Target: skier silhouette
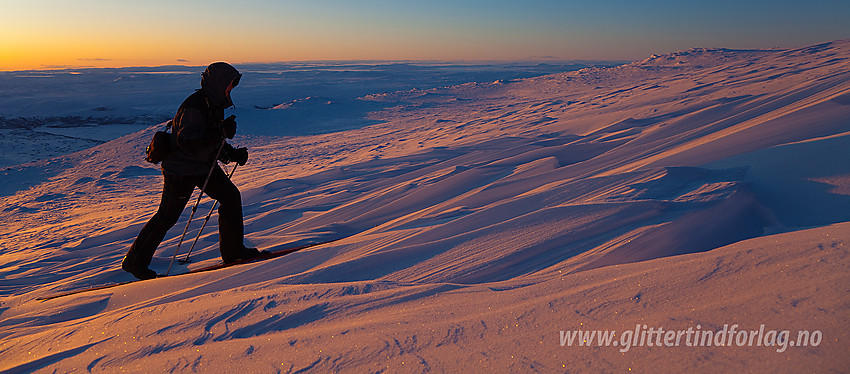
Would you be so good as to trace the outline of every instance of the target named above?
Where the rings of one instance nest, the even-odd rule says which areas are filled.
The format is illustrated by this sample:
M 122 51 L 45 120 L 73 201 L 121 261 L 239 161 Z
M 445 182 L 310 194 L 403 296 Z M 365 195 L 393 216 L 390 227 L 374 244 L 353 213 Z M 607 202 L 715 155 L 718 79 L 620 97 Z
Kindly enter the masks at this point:
M 154 253 L 169 229 L 174 226 L 196 187 L 220 203 L 218 212 L 220 251 L 222 260 L 226 263 L 252 258 L 259 255 L 257 248 L 248 248 L 243 244 L 244 234 L 241 195 L 237 188 L 218 165 L 217 160 L 227 163 L 234 161 L 243 166 L 248 160 L 247 148 L 234 148 L 225 141 L 234 137 L 236 130 L 235 116 L 224 118 L 224 109 L 233 106 L 230 95 L 231 90 L 238 85 L 241 75 L 233 66 L 223 62 L 217 62 L 208 66 L 202 75 L 201 88 L 185 99 L 172 120 L 172 131 L 170 137 L 170 151 L 162 162 L 161 167 L 164 179 L 162 198 L 158 209 L 138 235 L 122 262 L 122 269 L 141 279 L 157 278 L 157 273 L 149 268 Z

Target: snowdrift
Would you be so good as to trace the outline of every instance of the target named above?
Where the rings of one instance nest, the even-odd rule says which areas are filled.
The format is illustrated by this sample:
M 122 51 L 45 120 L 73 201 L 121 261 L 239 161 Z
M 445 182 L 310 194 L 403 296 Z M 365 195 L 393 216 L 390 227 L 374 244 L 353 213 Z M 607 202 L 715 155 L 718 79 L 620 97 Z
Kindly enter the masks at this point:
M 242 190 L 248 244 L 271 249 L 334 239 L 340 240 L 268 261 L 197 274 L 148 281 L 41 302 L 34 298 L 65 290 L 131 279 L 117 264 L 158 202 L 161 176 L 142 161 L 143 150 L 155 127 L 73 154 L 4 170 L 0 304 L 0 370 L 11 371 L 257 371 L 261 372 L 584 371 L 758 368 L 752 370 L 844 370 L 846 362 L 850 177 L 850 41 L 839 41 L 800 49 L 756 51 L 693 49 L 612 68 L 594 68 L 533 78 L 366 95 L 357 100 L 380 109 L 363 118 L 366 127 L 313 136 L 269 137 L 280 123 L 260 109 L 244 109 L 236 115 L 248 121 L 234 143 L 251 147 L 251 160 L 233 177 Z M 817 345 L 777 351 L 776 346 L 622 347 L 564 346 L 558 332 L 566 330 L 631 330 L 637 326 L 718 329 L 736 323 L 743 329 L 818 330 L 824 339 Z M 202 235 L 190 269 L 218 262 L 215 224 Z M 164 273 L 189 211 L 162 244 L 151 267 Z

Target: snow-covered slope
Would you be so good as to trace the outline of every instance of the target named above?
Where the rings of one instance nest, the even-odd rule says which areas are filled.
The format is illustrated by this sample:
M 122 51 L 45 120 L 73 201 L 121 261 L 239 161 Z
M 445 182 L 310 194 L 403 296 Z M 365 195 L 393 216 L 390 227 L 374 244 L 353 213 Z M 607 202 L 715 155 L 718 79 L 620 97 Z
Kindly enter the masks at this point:
M 242 190 L 248 244 L 270 249 L 331 239 L 342 239 L 269 261 L 198 274 L 149 281 L 42 302 L 33 298 L 69 289 L 131 279 L 117 264 L 157 204 L 161 178 L 140 156 L 155 127 L 76 153 L 4 171 L 0 311 L 0 369 L 15 371 L 201 371 L 214 369 L 293 372 L 304 371 L 578 371 L 722 369 L 842 370 L 846 363 L 850 185 L 850 41 L 840 41 L 794 50 L 751 51 L 694 49 L 611 68 L 596 68 L 519 80 L 470 83 L 443 88 L 370 94 L 357 100 L 380 109 L 362 119 L 375 124 L 347 131 L 300 137 L 270 137 L 286 118 L 273 113 L 291 106 L 238 112 L 241 134 L 233 142 L 251 147 L 251 159 L 233 178 Z M 670 330 L 721 330 L 726 323 L 744 330 L 817 330 L 822 338 L 815 347 L 764 346 L 596 347 L 563 346 L 561 330 L 612 330 L 619 339 L 637 325 Z M 218 262 L 216 226 L 210 226 L 202 236 L 189 269 Z M 153 259 L 152 268 L 165 272 L 189 210 Z
M 190 90 L 199 87 L 199 76 L 206 66 L 163 66 L 158 67 L 94 68 L 0 72 L 0 136 L 0 148 L 15 150 L 0 153 L 0 168 L 63 155 L 91 147 L 169 119 Z M 240 122 L 244 130 L 254 120 L 265 124 L 274 119 L 280 126 L 254 126 L 252 133 L 256 135 L 306 135 L 354 128 L 375 122 L 362 118 L 362 114 L 375 109 L 377 104 L 356 100 L 360 96 L 381 92 L 389 92 L 414 88 L 424 89 L 474 81 L 487 81 L 524 78 L 594 66 L 615 66 L 626 62 L 609 61 L 469 63 L 456 62 L 328 61 L 249 64 L 238 64 L 238 69 L 247 77 L 238 90 L 237 105 L 240 109 Z

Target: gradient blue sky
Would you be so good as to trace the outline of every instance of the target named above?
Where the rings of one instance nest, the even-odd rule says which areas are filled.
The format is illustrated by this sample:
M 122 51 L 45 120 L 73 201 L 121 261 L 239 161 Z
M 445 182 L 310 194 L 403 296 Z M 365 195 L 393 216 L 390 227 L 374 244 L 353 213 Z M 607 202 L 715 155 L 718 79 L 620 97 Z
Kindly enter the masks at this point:
M 279 1 L 264 0 L 208 1 L 149 0 L 134 2 L 107 0 L 0 0 L 0 70 L 33 69 L 63 66 L 116 66 L 186 64 L 202 65 L 215 60 L 242 62 L 372 59 L 401 60 L 513 60 L 551 58 L 564 59 L 639 59 L 654 54 L 696 47 L 765 48 L 794 47 L 850 37 L 850 1 L 824 0 L 687 1 L 655 0 L 643 1 L 447 0 L 417 1 L 383 0 L 346 1 L 339 0 Z

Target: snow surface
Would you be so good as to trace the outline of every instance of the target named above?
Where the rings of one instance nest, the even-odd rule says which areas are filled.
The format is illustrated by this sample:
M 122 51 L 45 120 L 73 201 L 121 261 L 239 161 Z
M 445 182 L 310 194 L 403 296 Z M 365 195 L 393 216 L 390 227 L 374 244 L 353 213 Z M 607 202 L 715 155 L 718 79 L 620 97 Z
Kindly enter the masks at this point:
M 199 77 L 205 66 L 165 66 L 159 67 L 99 68 L 0 72 L 0 85 L 5 88 L 0 94 L 0 145 L 5 150 L 14 147 L 17 151 L 0 153 L 0 168 L 68 154 L 142 129 L 169 119 L 190 90 L 199 87 Z M 536 63 L 471 63 L 365 61 L 355 62 L 277 63 L 238 65 L 239 70 L 248 77 L 239 87 L 238 103 L 241 124 L 277 122 L 278 127 L 253 127 L 252 135 L 305 135 L 359 127 L 374 123 L 363 118 L 364 114 L 379 107 L 356 99 L 364 95 L 401 90 L 434 88 L 473 81 L 488 81 L 523 78 L 593 66 L 615 65 L 626 62 L 585 61 Z
M 196 274 L 159 279 L 40 302 L 33 299 L 61 291 L 132 279 L 118 267 L 127 248 L 158 204 L 162 177 L 140 156 L 157 125 L 75 153 L 12 167 L 4 171 L 0 266 L 0 370 L 7 372 L 429 372 L 679 372 L 688 371 L 823 372 L 848 370 L 850 202 L 850 41 L 838 41 L 799 49 L 757 51 L 694 49 L 623 65 L 532 77 L 369 93 L 348 101 L 347 123 L 335 124 L 323 96 L 269 101 L 268 106 L 235 109 L 241 131 L 233 143 L 250 147 L 251 159 L 233 178 L 242 191 L 248 244 L 270 250 L 332 239 L 340 240 L 267 261 Z M 561 346 L 560 331 L 614 330 L 618 335 L 639 325 L 675 330 L 723 328 L 727 324 L 750 330 L 822 331 L 822 342 L 808 347 L 743 346 L 615 347 Z M 179 271 L 217 263 L 217 229 L 212 219 L 188 265 L 176 265 Z M 153 260 L 152 268 L 164 273 L 188 215 L 188 208 Z M 284 132 L 295 120 L 321 117 L 309 134 Z M 212 204 L 206 201 L 198 211 L 205 214 Z M 195 237 L 200 221 L 187 234 Z

